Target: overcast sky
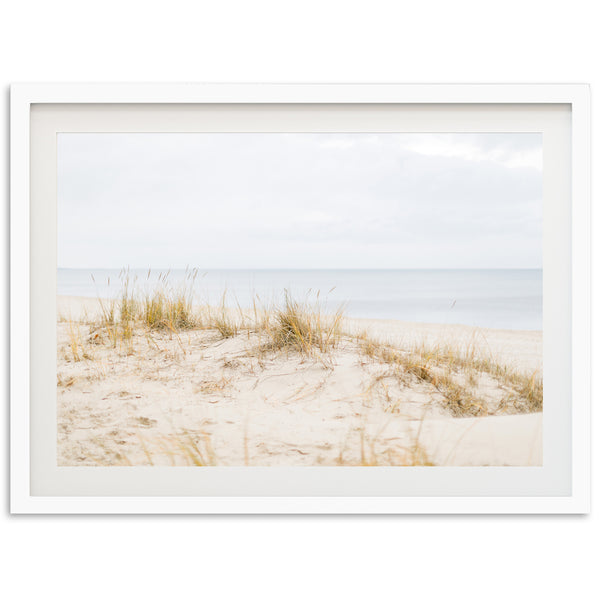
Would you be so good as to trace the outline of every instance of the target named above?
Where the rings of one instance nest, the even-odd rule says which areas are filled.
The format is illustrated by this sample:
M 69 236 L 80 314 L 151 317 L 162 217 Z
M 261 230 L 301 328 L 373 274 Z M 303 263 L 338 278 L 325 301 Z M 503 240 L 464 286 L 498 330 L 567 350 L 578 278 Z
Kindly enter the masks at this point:
M 76 268 L 181 268 L 187 265 L 202 268 L 542 268 L 542 135 L 506 133 L 502 134 L 58 134 L 58 266 Z

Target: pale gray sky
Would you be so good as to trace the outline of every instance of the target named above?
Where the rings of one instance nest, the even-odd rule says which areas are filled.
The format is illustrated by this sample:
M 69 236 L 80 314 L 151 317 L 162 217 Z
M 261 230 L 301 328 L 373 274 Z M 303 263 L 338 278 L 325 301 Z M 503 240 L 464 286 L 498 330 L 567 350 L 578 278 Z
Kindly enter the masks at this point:
M 499 134 L 58 134 L 58 266 L 76 268 L 119 268 L 124 266 L 160 269 L 190 266 L 202 268 L 540 268 L 542 264 L 542 135 L 507 133 Z

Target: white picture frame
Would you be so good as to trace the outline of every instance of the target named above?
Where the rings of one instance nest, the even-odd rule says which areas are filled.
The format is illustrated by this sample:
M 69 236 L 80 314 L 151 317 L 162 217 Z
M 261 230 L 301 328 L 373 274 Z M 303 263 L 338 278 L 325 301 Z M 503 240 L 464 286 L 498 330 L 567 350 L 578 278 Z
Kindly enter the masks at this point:
M 349 85 L 95 84 L 20 84 L 11 86 L 11 438 L 11 513 L 586 513 L 590 505 L 590 93 L 587 85 Z M 528 106 L 527 114 L 543 114 L 549 107 L 564 106 L 569 112 L 569 149 L 571 163 L 560 166 L 549 177 L 563 177 L 571 196 L 554 200 L 570 213 L 570 310 L 559 317 L 570 331 L 570 395 L 567 412 L 561 413 L 563 435 L 552 434 L 552 411 L 544 415 L 545 450 L 552 443 L 564 448 L 562 478 L 569 483 L 557 492 L 549 492 L 550 486 L 519 492 L 518 478 L 527 479 L 528 473 L 519 467 L 509 467 L 516 486 L 505 493 L 471 495 L 456 488 L 451 493 L 405 494 L 344 494 L 342 482 L 338 492 L 318 495 L 285 493 L 279 489 L 268 495 L 236 493 L 217 495 L 169 494 L 169 488 L 127 495 L 39 493 L 39 480 L 52 475 L 37 468 L 35 447 L 41 417 L 30 395 L 38 389 L 37 371 L 31 368 L 32 345 L 43 347 L 55 322 L 43 328 L 36 316 L 31 283 L 55 276 L 47 271 L 32 273 L 32 245 L 40 243 L 39 215 L 32 214 L 31 194 L 39 189 L 39 169 L 32 173 L 30 165 L 41 157 L 53 168 L 46 148 L 39 144 L 32 127 L 36 107 L 50 107 L 71 119 L 73 131 L 89 131 L 90 121 L 77 115 L 78 107 L 94 108 L 95 131 L 111 131 L 111 119 L 103 121 L 98 115 L 120 106 L 152 118 L 153 111 L 181 108 L 180 130 L 185 130 L 185 107 L 197 105 L 228 106 L 259 105 L 267 108 L 275 104 L 282 106 L 359 106 L 397 106 L 416 111 L 426 107 L 431 117 L 446 107 L 461 107 L 463 120 L 455 120 L 456 131 L 464 131 L 470 112 Z M 141 118 L 123 126 L 135 131 L 170 130 Z M 434 467 L 442 489 L 444 480 L 457 475 L 456 468 Z M 481 477 L 482 470 L 461 468 L 465 491 L 470 478 Z M 306 482 L 319 479 L 314 469 L 301 467 Z M 510 121 L 498 121 L 495 131 L 512 131 Z M 432 126 L 452 127 L 447 113 L 444 121 L 433 118 Z M 545 231 L 544 249 L 551 247 L 553 231 Z M 557 280 L 544 285 L 544 295 L 561 283 Z M 540 131 L 524 120 L 521 125 L 523 131 Z M 552 193 L 551 180 L 544 177 L 545 193 Z M 257 478 L 264 476 L 264 469 L 249 467 Z M 488 469 L 488 476 L 502 478 L 503 474 Z M 548 468 L 547 482 L 559 476 Z M 235 468 L 227 468 L 231 481 L 235 482 Z M 56 425 L 44 416 L 49 431 Z M 389 471 L 379 471 L 382 478 L 389 477 Z M 99 478 L 105 469 L 94 468 Z M 349 481 L 360 475 L 348 472 Z M 139 476 L 130 470 L 128 480 Z

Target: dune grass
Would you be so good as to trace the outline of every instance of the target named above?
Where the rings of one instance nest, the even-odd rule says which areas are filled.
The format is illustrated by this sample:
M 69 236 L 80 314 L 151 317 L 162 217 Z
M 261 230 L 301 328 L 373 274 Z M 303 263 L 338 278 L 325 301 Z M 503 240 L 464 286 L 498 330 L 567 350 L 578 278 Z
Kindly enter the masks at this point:
M 246 312 L 238 306 L 238 313 L 228 307 L 225 292 L 217 308 L 194 306 L 194 286 L 198 270 L 189 270 L 183 283 L 175 288 L 169 284 L 169 272 L 159 274 L 153 290 L 140 295 L 136 280 L 124 269 L 121 275 L 122 288 L 117 298 L 111 301 L 100 301 L 102 314 L 100 326 L 112 346 L 130 354 L 134 353 L 133 337 L 137 327 L 149 332 L 156 331 L 178 332 L 195 329 L 214 330 L 223 339 L 233 338 L 243 331 L 248 335 L 257 334 L 258 343 L 252 351 L 263 357 L 275 351 L 297 352 L 307 357 L 323 357 L 336 348 L 342 339 L 358 345 L 358 351 L 378 362 L 387 365 L 394 376 L 405 385 L 420 384 L 428 386 L 444 398 L 444 406 L 454 416 L 479 416 L 502 413 L 537 412 L 543 410 L 543 387 L 541 375 L 537 373 L 524 373 L 504 365 L 475 351 L 474 346 L 463 352 L 448 346 L 413 345 L 409 347 L 395 347 L 377 342 L 366 335 L 351 336 L 343 332 L 343 306 L 332 312 L 327 312 L 318 292 L 299 301 L 286 289 L 281 305 L 259 306 L 255 297 L 253 309 Z M 497 406 L 490 406 L 480 391 L 480 382 L 485 379 L 494 381 L 505 393 Z M 78 361 L 91 356 L 85 352 L 77 329 L 70 327 L 70 345 L 72 360 Z M 151 276 L 150 270 L 147 275 L 148 282 Z
M 68 330 L 68 346 L 71 353 L 64 356 L 70 361 L 79 362 L 83 360 L 93 360 L 93 355 L 90 348 L 86 346 L 81 335 L 80 324 L 71 320 L 67 320 Z
M 101 313 L 100 325 L 104 330 L 113 347 L 126 345 L 131 351 L 131 341 L 136 327 L 142 326 L 149 330 L 167 330 L 173 332 L 199 327 L 201 323 L 199 317 L 193 310 L 193 285 L 197 275 L 197 270 L 187 271 L 184 283 L 176 288 L 170 285 L 168 272 L 158 274 L 157 282 L 151 292 L 142 293 L 138 288 L 138 282 L 136 278 L 131 277 L 129 271 L 124 269 L 120 273 L 121 289 L 116 299 L 106 300 L 99 298 Z M 148 271 L 147 280 L 151 278 L 151 271 Z
M 152 466 L 168 462 L 173 466 L 179 465 L 200 467 L 217 466 L 221 464 L 213 446 L 210 434 L 185 430 L 162 438 L 157 442 L 153 443 L 140 437 L 141 448 L 148 464 Z M 413 467 L 436 466 L 419 440 L 417 436 L 405 446 L 398 446 L 384 450 L 378 446 L 378 438 L 368 436 L 363 429 L 360 433 L 360 455 L 355 459 L 348 457 L 343 447 L 336 462 L 340 466 L 408 466 Z M 244 463 L 247 467 L 250 462 L 247 434 L 243 438 L 244 448 Z
M 209 311 L 208 313 L 210 316 L 208 324 L 217 330 L 223 339 L 232 338 L 238 334 L 240 327 L 231 310 L 227 308 L 227 291 L 223 292 L 223 293 L 220 305 L 216 311 Z M 241 319 L 243 322 L 243 314 L 241 314 Z
M 202 432 L 192 432 L 184 429 L 170 434 L 151 437 L 138 433 L 137 438 L 137 458 L 129 452 L 125 452 L 120 448 L 116 450 L 110 440 L 100 436 L 93 437 L 93 441 L 96 451 L 89 454 L 88 459 L 91 464 L 99 465 L 146 466 L 179 466 L 200 467 L 217 466 L 218 462 L 211 443 L 210 435 Z
M 194 283 L 199 272 L 195 269 L 186 273 L 186 278 L 180 286 L 173 288 L 169 283 L 169 272 L 159 275 L 159 285 L 154 291 L 145 295 L 138 316 L 149 329 L 167 329 L 173 331 L 178 331 L 186 329 L 192 329 L 200 325 L 198 315 L 194 314 L 193 307 L 193 295 Z M 146 278 L 150 279 L 150 270 Z
M 267 318 L 263 318 L 260 324 L 260 330 L 266 335 L 268 342 L 262 346 L 264 351 L 288 350 L 297 351 L 309 357 L 317 352 L 323 354 L 335 348 L 342 337 L 341 322 L 343 315 L 343 308 L 339 308 L 332 314 L 325 314 L 319 299 L 318 292 L 315 300 L 311 302 L 309 297 L 303 302 L 293 299 L 289 291 L 285 290 L 283 306 L 274 309 Z
M 406 385 L 414 383 L 429 385 L 443 397 L 445 406 L 453 416 L 462 417 L 504 413 L 522 413 L 539 412 L 543 410 L 543 382 L 540 373 L 524 373 L 495 361 L 490 357 L 479 355 L 473 347 L 462 353 L 456 349 L 448 346 L 428 346 L 424 344 L 399 349 L 370 339 L 365 333 L 357 338 L 360 348 L 364 355 L 388 365 L 393 375 Z M 483 375 L 490 377 L 505 392 L 497 407 L 491 408 L 479 390 L 479 382 Z
M 419 440 L 423 421 L 422 417 L 417 433 L 404 445 L 395 445 L 382 449 L 379 438 L 382 431 L 377 432 L 373 435 L 368 435 L 363 424 L 359 432 L 360 444 L 360 457 L 358 462 L 347 459 L 341 451 L 338 460 L 338 465 L 343 466 L 406 466 L 417 467 L 436 466 Z
M 352 336 L 343 331 L 343 306 L 329 313 L 318 292 L 300 301 L 294 298 L 288 290 L 284 290 L 283 301 L 280 305 L 259 306 L 255 297 L 253 309 L 245 311 L 238 306 L 238 313 L 228 307 L 225 293 L 217 308 L 194 306 L 194 285 L 199 272 L 195 269 L 187 272 L 185 279 L 180 286 L 171 286 L 168 272 L 158 274 L 155 285 L 143 287 L 126 269 L 121 272 L 121 290 L 114 300 L 100 300 L 101 312 L 100 322 L 90 325 L 89 343 L 107 343 L 129 355 L 135 353 L 134 340 L 138 329 L 147 337 L 154 331 L 173 333 L 194 329 L 213 330 L 223 339 L 234 338 L 244 331 L 249 341 L 253 334 L 255 342 L 250 351 L 263 357 L 274 352 L 296 352 L 307 357 L 323 357 L 336 349 L 342 340 L 355 346 L 360 353 L 389 368 L 389 373 L 406 386 L 417 384 L 427 386 L 444 399 L 444 406 L 454 416 L 478 416 L 501 413 L 538 412 L 543 409 L 543 385 L 540 373 L 524 373 L 501 364 L 471 348 L 463 352 L 448 346 L 418 345 L 395 347 L 377 342 L 366 335 Z M 92 357 L 80 335 L 79 326 L 69 322 L 70 360 L 78 361 Z M 490 406 L 480 391 L 481 382 L 493 381 L 505 394 L 497 406 Z M 146 279 L 148 284 L 152 275 L 149 270 Z
M 136 279 L 131 277 L 127 269 L 121 272 L 121 289 L 116 299 L 108 300 L 99 299 L 101 308 L 101 325 L 113 347 L 125 347 L 131 349 L 131 339 L 136 328 L 141 327 L 148 331 L 163 330 L 174 332 L 197 329 L 214 330 L 224 339 L 235 337 L 243 330 L 257 333 L 264 341 L 260 349 L 262 353 L 281 350 L 296 351 L 308 356 L 318 353 L 323 354 L 334 348 L 342 337 L 341 324 L 343 309 L 339 308 L 331 314 L 326 313 L 319 292 L 300 301 L 293 298 L 289 291 L 285 290 L 283 303 L 279 306 L 260 306 L 255 297 L 253 309 L 246 312 L 238 306 L 238 312 L 228 307 L 225 292 L 218 307 L 194 306 L 194 283 L 197 276 L 197 270 L 190 271 L 182 285 L 174 288 L 169 283 L 168 273 L 159 274 L 157 284 L 150 292 L 140 293 Z M 146 279 L 150 279 L 149 271 Z

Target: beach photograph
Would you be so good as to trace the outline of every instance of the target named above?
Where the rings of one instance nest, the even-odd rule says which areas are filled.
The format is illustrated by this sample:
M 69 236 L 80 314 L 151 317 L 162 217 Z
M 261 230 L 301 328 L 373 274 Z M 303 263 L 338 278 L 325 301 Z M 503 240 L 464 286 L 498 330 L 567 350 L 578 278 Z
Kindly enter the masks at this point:
M 60 133 L 57 137 L 57 466 L 290 467 L 428 467 L 543 466 L 543 382 L 542 135 L 534 133 Z

